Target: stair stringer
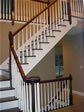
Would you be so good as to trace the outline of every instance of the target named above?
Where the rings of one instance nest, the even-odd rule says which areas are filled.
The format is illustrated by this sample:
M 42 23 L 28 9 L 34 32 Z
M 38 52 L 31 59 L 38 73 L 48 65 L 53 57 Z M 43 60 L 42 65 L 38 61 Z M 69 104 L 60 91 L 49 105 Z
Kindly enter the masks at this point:
M 73 18 L 72 19 L 72 23 L 70 26 L 69 22 L 64 22 L 66 26 L 67 27 L 63 27 L 59 28 L 61 29 L 61 32 L 57 32 L 52 35 L 57 36 L 55 38 L 51 37 L 48 38 L 48 40 L 49 44 L 42 44 L 42 49 L 44 50 L 36 51 L 35 52 L 36 57 L 34 57 L 28 58 L 28 63 L 30 64 L 26 65 L 22 65 L 22 67 L 26 75 L 41 61 L 49 52 L 60 40 L 64 37 L 73 26 L 76 26 L 77 22 L 77 19 Z
M 69 21 L 68 23 L 67 21 L 63 23 L 67 26 L 65 27 L 61 27 L 58 29 L 62 31 L 60 32 L 55 32 L 54 31 L 53 36 L 57 36 L 55 38 L 51 37 L 48 38 L 48 40 L 49 44 L 43 44 L 41 45 L 43 50 L 37 51 L 39 50 L 35 51 L 35 53 L 36 57 L 29 57 L 28 59 L 28 63 L 30 64 L 24 65 L 26 64 L 22 65 L 22 67 L 26 75 L 41 61 L 49 52 L 64 36 L 65 35 L 66 35 L 71 28 L 75 26 L 76 26 L 77 22 L 77 19 L 76 18 L 72 18 L 72 23 L 70 26 Z M 8 58 L 0 65 L 0 69 L 5 68 L 3 69 L 8 69 L 9 66 L 8 65 L 9 58 Z M 27 45 L 28 42 L 27 41 L 24 45 L 19 48 L 17 52 L 21 50 L 25 45 Z M 0 72 L 3 72 L 1 70 L 0 70 Z M 40 35 L 40 30 L 39 33 Z M 0 73 L 1 75 L 2 73 Z M 41 30 L 42 32 L 42 29 Z

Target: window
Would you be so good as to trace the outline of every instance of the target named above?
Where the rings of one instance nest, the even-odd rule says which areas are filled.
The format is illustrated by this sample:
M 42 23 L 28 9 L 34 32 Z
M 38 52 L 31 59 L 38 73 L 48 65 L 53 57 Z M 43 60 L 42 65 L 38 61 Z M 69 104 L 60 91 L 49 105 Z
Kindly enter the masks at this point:
M 63 62 L 62 47 L 57 47 L 56 50 L 55 62 L 56 66 L 56 75 L 57 77 L 62 76 L 64 75 Z

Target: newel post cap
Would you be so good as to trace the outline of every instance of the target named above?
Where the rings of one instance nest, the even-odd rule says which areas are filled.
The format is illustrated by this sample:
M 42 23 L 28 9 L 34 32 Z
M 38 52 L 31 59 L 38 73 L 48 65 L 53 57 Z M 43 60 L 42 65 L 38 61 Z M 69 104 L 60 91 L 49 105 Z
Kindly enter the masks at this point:
M 31 76 L 33 77 L 28 77 L 26 81 L 27 83 L 31 83 L 31 84 L 40 82 L 40 77 L 36 76 Z

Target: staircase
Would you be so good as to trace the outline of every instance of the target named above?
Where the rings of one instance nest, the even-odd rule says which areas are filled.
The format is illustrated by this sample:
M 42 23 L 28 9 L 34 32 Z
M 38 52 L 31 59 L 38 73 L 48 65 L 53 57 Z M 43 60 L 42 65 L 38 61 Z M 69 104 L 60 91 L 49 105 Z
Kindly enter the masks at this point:
M 71 21 L 70 2 L 68 1 L 69 2 L 54 0 L 50 5 L 46 7 L 28 20 L 28 18 L 23 21 L 27 20 L 28 22 L 15 32 L 14 33 L 10 32 L 9 33 L 10 50 L 10 54 L 9 59 L 6 60 L 6 66 L 5 68 L 0 70 L 0 112 L 41 112 L 46 112 L 52 110 L 53 110 L 67 106 L 72 105 L 72 88 L 71 82 L 72 78 L 71 77 L 48 81 L 40 81 L 39 77 L 29 77 L 29 79 L 26 75 L 44 58 L 47 54 L 66 34 L 71 28 L 77 24 L 75 19 L 73 17 Z M 10 17 L 12 18 L 13 25 L 14 23 L 14 17 Z M 12 11 L 14 12 L 14 10 L 12 7 Z M 55 94 L 55 89 L 57 89 Z M 66 97 L 66 93 L 67 95 L 69 97 Z M 45 87 L 48 85 L 48 88 Z M 51 89 L 51 93 L 49 93 L 50 91 Z M 48 92 L 47 93 L 47 88 L 48 90 Z M 2 17 L 4 17 L 3 14 Z
M 0 112 L 22 112 L 18 107 L 18 98 L 15 97 L 15 88 L 11 87 L 10 86 L 10 80 L 9 75 L 9 71 L 8 71 L 4 69 L 2 70 L 0 70 L 2 73 L 1 75 L 0 73 Z

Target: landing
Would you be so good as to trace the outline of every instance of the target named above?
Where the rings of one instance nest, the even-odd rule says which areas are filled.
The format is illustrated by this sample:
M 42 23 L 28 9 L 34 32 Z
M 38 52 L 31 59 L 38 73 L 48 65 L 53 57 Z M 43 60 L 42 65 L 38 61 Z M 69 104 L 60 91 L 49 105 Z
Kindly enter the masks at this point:
M 66 107 L 62 109 L 59 109 L 55 111 L 50 111 L 53 112 L 84 112 L 84 96 L 75 95 L 74 93 L 73 98 L 73 106 L 69 107 Z

